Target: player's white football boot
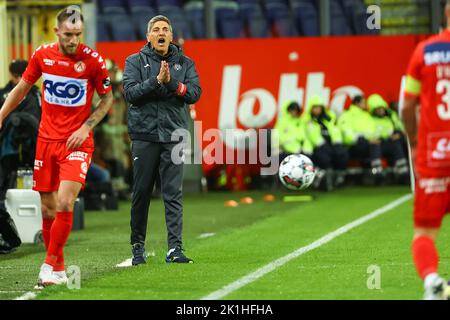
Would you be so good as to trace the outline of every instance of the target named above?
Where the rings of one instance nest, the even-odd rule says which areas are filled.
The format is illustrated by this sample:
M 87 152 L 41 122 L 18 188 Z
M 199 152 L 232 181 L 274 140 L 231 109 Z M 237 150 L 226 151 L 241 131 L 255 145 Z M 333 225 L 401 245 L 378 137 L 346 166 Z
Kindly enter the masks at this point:
M 424 300 L 445 300 L 449 298 L 444 295 L 446 295 L 448 291 L 447 286 L 447 281 L 444 279 L 436 275 L 436 276 L 431 279 L 429 280 L 431 281 L 425 281 L 425 289 Z
M 54 275 L 53 270 L 53 266 L 52 266 L 45 263 L 40 267 L 40 272 L 38 278 L 38 282 L 36 286 L 35 285 L 35 289 L 43 289 L 43 288 L 51 285 L 55 285 L 59 284 L 59 282 L 58 278 Z
M 53 275 L 57 278 L 58 282 L 57 284 L 67 284 L 68 280 L 67 276 L 65 271 L 55 271 L 54 270 Z

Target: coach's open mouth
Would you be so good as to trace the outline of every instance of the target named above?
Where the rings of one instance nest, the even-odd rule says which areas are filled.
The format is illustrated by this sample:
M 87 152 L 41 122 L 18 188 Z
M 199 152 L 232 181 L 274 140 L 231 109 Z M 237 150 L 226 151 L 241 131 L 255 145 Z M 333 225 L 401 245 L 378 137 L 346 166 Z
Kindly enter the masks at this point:
M 159 44 L 164 44 L 165 43 L 165 39 L 163 38 L 159 38 L 158 41 Z

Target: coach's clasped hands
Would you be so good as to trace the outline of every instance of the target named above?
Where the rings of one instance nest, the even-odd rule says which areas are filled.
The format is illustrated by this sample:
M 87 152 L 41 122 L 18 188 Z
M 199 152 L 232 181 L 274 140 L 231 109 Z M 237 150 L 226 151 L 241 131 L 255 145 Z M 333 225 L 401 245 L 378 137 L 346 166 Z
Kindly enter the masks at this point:
M 169 64 L 165 61 L 163 60 L 161 63 L 160 70 L 159 75 L 158 73 L 157 80 L 161 83 L 168 83 L 170 80 L 170 73 Z
M 79 148 L 89 136 L 89 135 L 91 128 L 85 124 L 83 124 L 79 129 L 74 132 L 73 133 L 68 139 L 66 145 L 67 148 L 72 150 L 75 149 Z

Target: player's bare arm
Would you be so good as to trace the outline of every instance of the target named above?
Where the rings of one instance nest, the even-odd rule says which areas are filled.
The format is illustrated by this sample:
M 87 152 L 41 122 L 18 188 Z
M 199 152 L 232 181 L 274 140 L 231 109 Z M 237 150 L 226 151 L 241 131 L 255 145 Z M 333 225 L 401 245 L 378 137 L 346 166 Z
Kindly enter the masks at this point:
M 13 111 L 15 110 L 20 103 L 28 93 L 32 86 L 23 80 L 20 80 L 19 82 L 9 94 L 0 110 L 0 129 L 5 118 Z
M 416 115 L 418 100 L 416 97 L 405 97 L 404 104 L 402 111 L 402 118 L 404 123 L 408 138 L 411 150 L 412 163 L 415 163 L 416 154 L 417 134 L 417 120 Z
M 417 121 L 416 116 L 417 106 L 418 102 L 416 97 L 405 97 L 404 104 L 402 111 L 402 116 L 405 127 L 408 137 L 411 148 L 416 147 L 417 131 Z
M 112 106 L 114 99 L 111 91 L 105 94 L 100 95 L 100 100 L 96 107 L 94 111 L 91 115 L 82 126 L 71 135 L 67 141 L 67 148 L 72 149 L 79 148 L 88 137 L 90 132 L 104 117 Z

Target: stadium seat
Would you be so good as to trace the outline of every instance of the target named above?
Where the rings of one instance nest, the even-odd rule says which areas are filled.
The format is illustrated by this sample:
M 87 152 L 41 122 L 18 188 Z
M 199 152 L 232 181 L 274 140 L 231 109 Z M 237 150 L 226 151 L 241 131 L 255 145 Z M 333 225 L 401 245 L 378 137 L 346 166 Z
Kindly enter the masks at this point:
M 108 21 L 100 16 L 98 17 L 97 18 L 97 41 L 101 42 L 102 41 L 111 41 L 111 37 L 110 32 Z
M 363 1 L 364 0 L 342 0 L 344 11 L 348 19 L 351 23 L 351 27 L 354 34 L 368 34 L 373 33 L 367 27 L 366 23 L 368 16 L 366 11 L 367 9 Z
M 308 36 L 320 36 L 320 31 L 319 18 L 318 11 L 315 5 L 315 0 L 294 0 L 292 2 L 294 15 L 296 20 L 297 26 L 301 35 Z
M 266 0 L 265 7 L 265 12 L 270 24 L 271 24 L 274 36 L 288 37 L 293 36 L 297 36 L 298 32 L 291 15 L 288 5 L 281 0 Z
M 145 39 L 147 33 L 147 29 L 148 23 L 151 18 L 156 15 L 155 11 L 150 7 L 146 7 L 144 10 L 143 6 L 140 11 L 138 11 L 132 12 L 131 17 L 134 27 L 137 32 L 139 40 L 140 39 Z M 139 7 L 134 7 L 137 8 Z
M 172 21 L 171 22 L 173 30 L 173 35 L 174 39 L 181 39 L 179 38 L 186 39 L 192 39 L 193 35 L 189 23 L 184 16 L 177 16 L 172 19 L 168 18 Z
M 154 0 L 154 2 L 157 8 L 159 8 L 163 6 L 170 6 L 181 7 L 180 2 L 179 0 Z
M 133 7 L 151 7 L 153 4 L 152 0 L 126 0 L 130 9 Z
M 218 36 L 222 38 L 239 38 L 243 36 L 243 25 L 239 13 L 239 7 L 236 2 L 219 1 L 215 3 L 216 27 L 218 32 Z
M 349 35 L 352 33 L 350 28 L 350 24 L 339 1 L 330 1 L 330 35 Z
M 268 23 L 265 17 L 260 4 L 257 0 L 238 0 L 239 5 L 240 15 L 245 27 L 248 36 L 254 38 L 265 38 L 270 36 L 269 28 Z
M 116 14 L 110 20 L 110 24 L 113 41 L 136 41 L 137 39 L 135 31 L 133 27 L 133 24 L 128 15 L 122 15 Z
M 206 32 L 205 33 L 204 19 L 203 2 L 197 1 L 189 2 L 184 6 L 185 13 L 190 25 L 193 32 L 193 36 L 198 39 L 199 38 L 205 38 Z
M 98 4 L 99 6 L 100 11 L 104 13 L 105 14 L 124 14 L 126 13 L 125 4 L 122 0 L 99 0 Z
M 155 12 L 149 0 L 130 0 L 128 3 L 129 8 L 131 13 L 134 14 L 142 14 L 150 12 L 150 14 L 155 14 Z

